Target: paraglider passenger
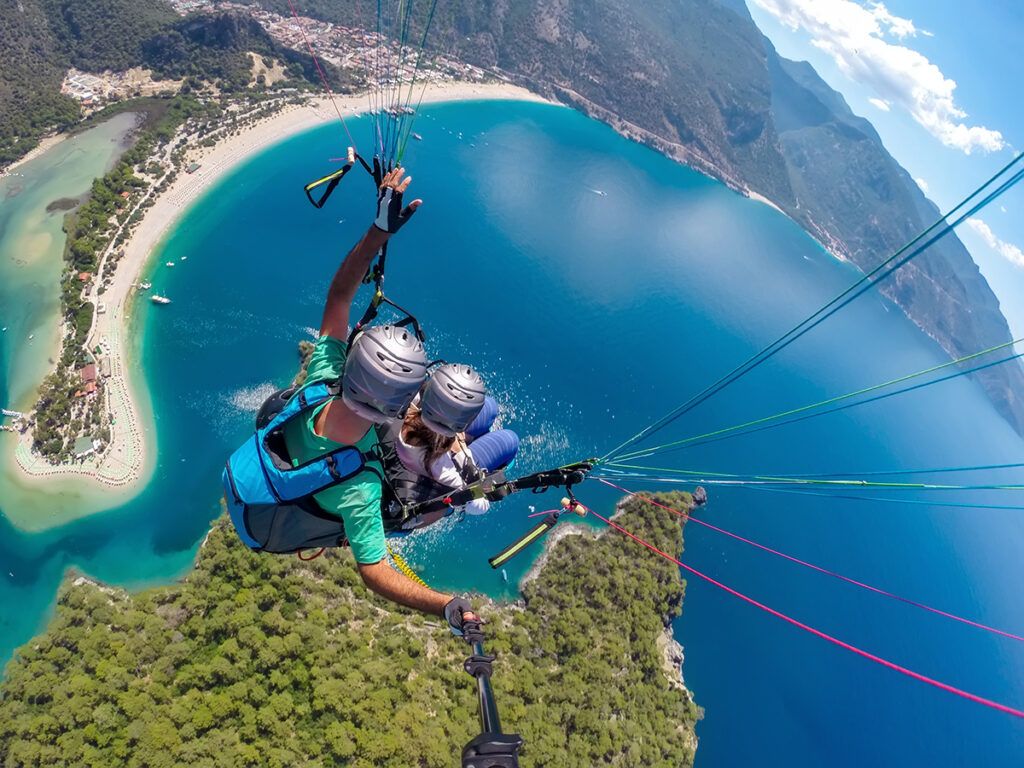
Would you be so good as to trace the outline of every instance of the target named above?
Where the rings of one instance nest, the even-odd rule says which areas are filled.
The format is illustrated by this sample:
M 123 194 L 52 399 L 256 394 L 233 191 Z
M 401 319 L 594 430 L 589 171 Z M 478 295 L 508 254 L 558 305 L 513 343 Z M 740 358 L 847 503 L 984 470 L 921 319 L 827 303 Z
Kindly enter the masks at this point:
M 483 473 L 503 468 L 510 464 L 518 451 L 519 439 L 515 432 L 505 429 L 490 431 L 499 410 L 494 398 L 486 394 L 486 388 L 479 374 L 468 365 L 446 364 L 436 370 L 429 378 L 418 401 L 408 411 L 396 445 L 398 456 L 406 469 L 450 488 L 461 489 L 480 479 Z M 489 502 L 483 498 L 470 501 L 465 510 L 472 514 L 481 514 L 489 510 Z

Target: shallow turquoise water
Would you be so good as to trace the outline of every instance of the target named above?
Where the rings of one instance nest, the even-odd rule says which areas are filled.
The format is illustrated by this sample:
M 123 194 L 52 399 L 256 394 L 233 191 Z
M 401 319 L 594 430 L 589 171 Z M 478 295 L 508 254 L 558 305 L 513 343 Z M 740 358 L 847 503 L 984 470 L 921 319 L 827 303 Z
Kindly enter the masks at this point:
M 87 131 L 61 142 L 46 153 L 15 168 L 9 176 L 0 178 L 0 327 L 7 329 L 0 334 L 0 353 L 4 362 L 2 373 L 4 401 L 20 408 L 32 406 L 36 388 L 43 377 L 52 370 L 51 356 L 59 340 L 60 296 L 53 287 L 59 280 L 63 264 L 64 238 L 62 228 L 65 211 L 46 211 L 49 204 L 62 198 L 81 199 L 89 190 L 94 178 L 107 172 L 122 152 L 126 135 L 136 127 L 137 114 L 124 112 Z
M 505 408 L 503 421 L 526 439 L 518 468 L 522 473 L 602 453 L 737 364 L 857 278 L 852 267 L 834 262 L 788 220 L 567 110 L 529 104 L 479 103 L 430 107 L 416 124 L 425 141 L 411 144 L 408 162 L 423 209 L 393 241 L 386 286 L 389 296 L 414 310 L 430 334 L 430 353 L 479 366 Z M 182 574 L 218 505 L 220 466 L 245 433 L 263 396 L 288 380 L 297 362 L 295 343 L 317 325 L 329 277 L 373 215 L 372 185 L 362 173 L 349 176 L 325 211 L 311 209 L 299 188 L 340 154 L 342 131 L 333 126 L 291 141 L 251 162 L 208 195 L 170 239 L 151 280 L 174 304 L 136 313 L 145 330 L 143 362 L 154 401 L 160 450 L 155 479 L 136 502 L 38 537 L 2 530 L 0 560 L 15 577 L 0 581 L 0 600 L 27 608 L 0 620 L 0 650 L 6 655 L 37 628 L 63 567 L 71 563 L 100 578 L 136 586 Z M 701 765 L 1015 764 L 1024 747 L 1024 725 L 854 657 L 691 578 L 683 617 L 675 625 L 688 654 L 683 672 L 708 716 L 698 727 Z M 1017 512 L 858 502 L 711 488 L 706 518 L 766 544 L 926 603 L 1022 634 L 1024 617 L 1014 586 L 1024 577 L 1024 527 Z M 971 382 L 961 381 L 758 435 L 668 454 L 659 465 L 729 472 L 861 471 L 1020 461 L 1023 446 Z M 856 645 L 973 692 L 1022 708 L 1024 651 L 1017 645 L 857 590 L 690 525 L 684 560 L 756 598 Z M 943 361 L 941 350 L 878 297 L 865 297 L 663 433 L 677 439 L 887 380 Z M 407 558 L 436 587 L 512 594 L 485 560 L 526 528 L 529 508 L 548 509 L 558 497 L 522 494 L 456 526 L 442 525 L 401 543 Z M 590 482 L 579 493 L 586 504 L 605 511 L 617 496 Z M 943 498 L 1013 504 L 1012 495 L 980 494 Z M 530 565 L 524 560 L 508 567 L 513 580 Z M 355 120 L 356 138 L 369 132 Z

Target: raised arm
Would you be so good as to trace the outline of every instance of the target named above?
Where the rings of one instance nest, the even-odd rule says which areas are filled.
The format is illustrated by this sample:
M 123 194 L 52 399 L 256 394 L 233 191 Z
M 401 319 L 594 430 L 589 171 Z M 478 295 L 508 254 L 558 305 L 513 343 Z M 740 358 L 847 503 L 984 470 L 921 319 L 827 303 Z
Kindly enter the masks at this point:
M 403 179 L 404 169 L 398 167 L 383 177 L 378 197 L 378 208 L 377 217 L 366 233 L 347 255 L 338 269 L 330 285 L 320 330 L 320 336 L 328 335 L 341 340 L 347 340 L 351 306 L 359 286 L 375 256 L 391 237 L 412 215 L 423 201 L 417 199 L 402 209 L 402 198 L 411 181 L 411 176 Z

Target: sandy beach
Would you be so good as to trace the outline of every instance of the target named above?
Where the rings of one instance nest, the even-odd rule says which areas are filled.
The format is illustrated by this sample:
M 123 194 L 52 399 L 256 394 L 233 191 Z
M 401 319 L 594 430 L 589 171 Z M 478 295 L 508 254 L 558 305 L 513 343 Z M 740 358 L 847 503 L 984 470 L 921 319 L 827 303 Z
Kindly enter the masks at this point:
M 5 168 L 0 167 L 0 171 L 7 173 L 13 173 L 21 166 L 42 154 L 48 151 L 63 141 L 70 137 L 69 133 L 51 135 L 41 139 L 38 145 L 23 156 Z
M 289 107 L 210 147 L 193 147 L 186 152 L 185 164 L 197 163 L 201 166 L 191 174 L 181 173 L 161 195 L 148 194 L 138 203 L 151 199 L 153 203 L 121 249 L 125 254 L 117 266 L 112 285 L 98 298 L 105 306 L 105 312 L 97 315 L 87 348 L 102 347 L 112 366 L 103 391 L 113 418 L 110 446 L 99 456 L 93 456 L 73 465 L 52 466 L 32 452 L 30 434 L 21 436 L 15 455 L 22 478 L 32 485 L 77 479 L 92 487 L 115 493 L 121 499 L 138 491 L 155 463 L 154 427 L 141 417 L 139 393 L 145 391 L 144 382 L 131 381 L 142 372 L 128 367 L 126 356 L 131 350 L 128 325 L 137 283 L 159 244 L 190 205 L 224 175 L 251 156 L 297 134 L 340 119 L 337 115 L 354 116 L 370 109 L 367 94 L 348 97 L 322 98 Z M 543 102 L 547 100 L 523 88 L 509 84 L 458 82 L 427 86 L 422 103 L 480 100 L 513 100 Z M 62 137 L 51 137 L 46 148 L 60 141 Z M 34 153 L 45 151 L 42 145 Z

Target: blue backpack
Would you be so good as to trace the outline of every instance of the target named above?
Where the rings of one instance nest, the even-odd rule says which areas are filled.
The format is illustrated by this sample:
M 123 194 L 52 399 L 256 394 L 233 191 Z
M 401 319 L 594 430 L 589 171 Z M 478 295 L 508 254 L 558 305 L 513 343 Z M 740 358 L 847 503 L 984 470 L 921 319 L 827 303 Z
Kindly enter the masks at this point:
M 319 382 L 308 386 L 289 397 L 282 409 L 231 455 L 222 476 L 228 512 L 240 539 L 253 550 L 279 554 L 286 554 L 310 548 L 343 546 L 346 542 L 343 523 L 340 517 L 325 512 L 314 499 L 315 494 L 349 480 L 364 470 L 369 459 L 377 459 L 376 455 L 363 453 L 353 446 L 346 446 L 293 467 L 284 439 L 286 425 L 296 419 L 307 419 L 313 410 L 340 394 L 338 383 Z

